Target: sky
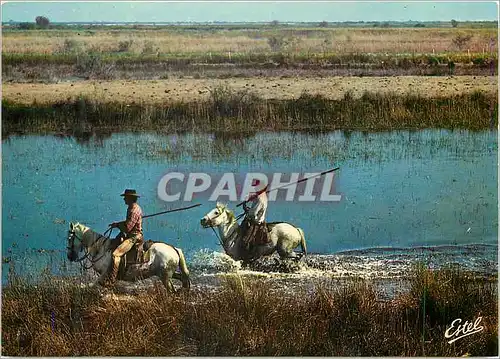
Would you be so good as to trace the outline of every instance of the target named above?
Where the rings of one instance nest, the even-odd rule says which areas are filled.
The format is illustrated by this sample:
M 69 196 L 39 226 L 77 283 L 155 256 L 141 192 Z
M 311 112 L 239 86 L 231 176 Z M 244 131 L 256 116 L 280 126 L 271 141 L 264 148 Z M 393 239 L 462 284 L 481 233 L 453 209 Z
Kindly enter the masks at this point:
M 340 2 L 315 1 L 291 2 L 272 2 L 262 1 L 232 2 L 192 1 L 160 2 L 136 1 L 122 2 L 114 1 L 92 2 L 74 1 L 48 2 L 2 1 L 2 22 L 15 21 L 34 22 L 35 17 L 40 15 L 48 17 L 51 22 L 93 21 L 100 22 L 207 22 L 213 21 L 238 22 L 269 22 L 275 20 L 283 22 L 307 22 L 328 21 L 332 22 L 355 21 L 447 21 L 453 19 L 460 21 L 473 21 L 486 20 L 493 21 L 498 19 L 498 3 L 493 1 L 469 1 L 465 2 L 451 1 L 442 2 L 430 1 L 383 2 L 379 1 L 350 1 Z

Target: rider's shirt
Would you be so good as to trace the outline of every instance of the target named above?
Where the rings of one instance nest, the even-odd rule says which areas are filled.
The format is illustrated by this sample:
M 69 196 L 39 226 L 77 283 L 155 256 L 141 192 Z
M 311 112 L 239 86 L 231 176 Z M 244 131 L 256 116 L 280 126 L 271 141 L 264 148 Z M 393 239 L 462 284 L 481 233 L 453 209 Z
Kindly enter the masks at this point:
M 268 204 L 268 200 L 266 192 L 261 192 L 263 193 L 248 202 L 252 204 L 250 206 L 246 206 L 247 210 L 247 215 L 254 223 L 258 224 L 262 224 L 265 220 L 265 216 Z
M 143 215 L 142 210 L 137 203 L 132 203 L 127 210 L 127 217 L 123 224 L 120 228 L 127 236 L 137 234 L 142 234 L 142 217 Z

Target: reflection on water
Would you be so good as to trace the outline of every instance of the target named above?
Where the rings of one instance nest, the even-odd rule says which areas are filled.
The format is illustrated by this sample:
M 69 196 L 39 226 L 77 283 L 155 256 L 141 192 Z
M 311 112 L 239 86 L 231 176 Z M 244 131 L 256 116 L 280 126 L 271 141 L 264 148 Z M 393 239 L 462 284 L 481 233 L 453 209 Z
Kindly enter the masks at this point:
M 75 130 L 71 134 L 63 133 L 53 135 L 58 138 L 65 139 L 69 139 L 73 138 L 78 144 L 83 145 L 91 145 L 99 147 L 103 146 L 105 140 L 111 137 L 113 131 L 106 131 L 100 130 L 102 131 L 97 132 L 93 130 Z
M 284 133 L 265 133 L 230 136 L 226 134 L 109 134 L 82 139 L 48 136 L 13 136 L 3 141 L 3 176 L 2 249 L 4 254 L 15 244 L 18 252 L 33 248 L 64 250 L 68 221 L 79 221 L 102 233 L 108 223 L 124 218 L 126 209 L 119 194 L 126 188 L 136 188 L 142 195 L 140 202 L 146 215 L 186 205 L 186 203 L 165 203 L 157 198 L 157 186 L 161 177 L 171 171 L 216 173 L 277 172 L 317 172 L 340 165 L 335 178 L 335 191 L 343 195 L 340 203 L 271 202 L 268 211 L 268 221 L 287 220 L 304 229 L 309 250 L 320 255 L 364 248 L 483 244 L 497 244 L 497 131 L 482 132 L 427 130 L 423 131 L 397 131 L 385 133 L 337 132 L 318 134 Z M 220 250 L 212 232 L 199 227 L 199 219 L 215 205 L 199 197 L 202 206 L 191 210 L 145 219 L 145 237 L 157 240 L 165 240 L 184 249 L 189 257 L 201 249 Z M 236 203 L 228 203 L 233 209 Z

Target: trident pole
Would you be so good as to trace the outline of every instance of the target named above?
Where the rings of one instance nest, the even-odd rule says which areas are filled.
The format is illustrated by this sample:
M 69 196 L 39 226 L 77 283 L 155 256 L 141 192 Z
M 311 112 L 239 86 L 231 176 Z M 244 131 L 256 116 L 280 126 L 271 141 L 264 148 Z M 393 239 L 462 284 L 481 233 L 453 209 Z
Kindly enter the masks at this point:
M 181 211 L 193 208 L 200 206 L 202 205 L 200 204 L 196 204 L 187 207 L 179 208 L 165 211 L 153 214 L 144 216 L 142 217 L 143 219 L 146 218 L 155 216 L 163 214 L 170 213 L 178 211 Z
M 262 190 L 249 197 L 248 199 L 238 204 L 236 207 L 239 207 L 245 203 L 252 200 L 258 196 L 263 193 L 267 193 L 287 187 L 296 184 L 306 181 L 313 178 L 320 177 L 328 173 L 330 173 L 340 169 L 340 167 L 336 167 L 322 172 L 313 176 L 307 177 L 292 183 L 286 184 L 282 186 L 267 190 L 268 185 Z

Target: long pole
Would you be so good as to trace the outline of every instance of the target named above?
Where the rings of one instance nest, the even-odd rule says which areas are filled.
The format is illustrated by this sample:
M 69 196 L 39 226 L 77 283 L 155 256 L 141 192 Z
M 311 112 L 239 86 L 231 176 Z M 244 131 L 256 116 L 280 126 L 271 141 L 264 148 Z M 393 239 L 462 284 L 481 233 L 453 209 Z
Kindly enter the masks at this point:
M 143 219 L 146 218 L 155 216 L 168 213 L 185 210 L 193 208 L 200 206 L 202 205 L 200 204 L 196 204 L 187 207 L 179 208 L 165 211 L 153 214 L 144 216 L 142 217 Z
M 238 204 L 236 207 L 239 207 L 245 203 L 252 200 L 258 196 L 263 193 L 267 193 L 287 187 L 291 185 L 300 183 L 308 180 L 314 178 L 322 176 L 328 173 L 333 172 L 341 168 L 339 167 L 335 167 L 335 168 L 324 171 L 316 175 L 305 178 L 304 178 L 293 183 L 286 184 L 282 186 L 268 190 L 266 190 L 268 186 L 267 186 L 262 190 L 249 197 L 248 199 Z

